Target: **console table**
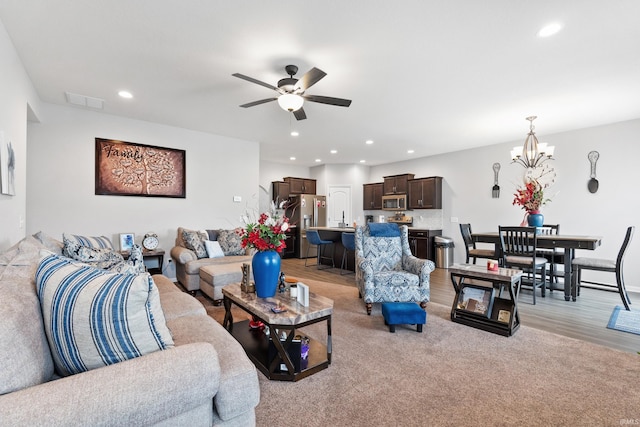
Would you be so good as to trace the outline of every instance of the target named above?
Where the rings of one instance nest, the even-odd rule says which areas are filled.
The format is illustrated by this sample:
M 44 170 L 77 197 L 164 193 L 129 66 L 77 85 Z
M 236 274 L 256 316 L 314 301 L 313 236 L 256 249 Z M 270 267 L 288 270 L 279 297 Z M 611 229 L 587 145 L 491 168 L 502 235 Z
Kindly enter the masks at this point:
M 513 335 L 520 325 L 517 303 L 523 271 L 507 268 L 500 268 L 496 271 L 489 271 L 486 266 L 471 264 L 453 264 L 449 269 L 453 286 L 456 293 L 451 312 L 452 321 L 502 335 L 509 336 Z M 465 294 L 472 294 L 474 299 L 470 301 Z M 502 297 L 505 289 L 508 293 L 508 298 Z M 465 282 L 466 278 L 472 282 Z
M 277 293 L 273 298 L 258 298 L 256 294 L 242 292 L 239 284 L 232 284 L 222 288 L 225 315 L 223 325 L 242 346 L 250 359 L 265 376 L 272 380 L 297 381 L 330 366 L 332 349 L 331 334 L 331 318 L 333 310 L 333 301 L 313 293 L 309 293 L 309 306 L 305 307 L 289 297 L 289 292 Z M 299 348 L 294 341 L 296 329 L 323 321 L 327 323 L 327 340 L 326 345 L 310 338 L 308 358 L 304 366 L 299 359 Z M 234 323 L 231 311 L 232 304 L 234 304 L 265 324 L 269 329 L 269 336 L 265 335 L 263 329 L 250 329 L 249 320 Z M 286 307 L 286 312 L 274 313 L 271 309 L 277 305 Z M 294 360 L 297 355 L 299 360 Z

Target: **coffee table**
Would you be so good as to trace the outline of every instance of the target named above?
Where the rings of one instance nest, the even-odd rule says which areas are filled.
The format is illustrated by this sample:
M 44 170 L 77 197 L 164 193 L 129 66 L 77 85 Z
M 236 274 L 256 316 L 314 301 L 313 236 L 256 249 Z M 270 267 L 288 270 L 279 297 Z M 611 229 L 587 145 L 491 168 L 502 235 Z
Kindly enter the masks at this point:
M 330 366 L 332 349 L 331 336 L 331 318 L 333 310 L 333 301 L 329 299 L 313 293 L 309 292 L 309 306 L 305 307 L 289 297 L 289 292 L 279 293 L 270 298 L 258 298 L 255 293 L 245 293 L 241 291 L 240 283 L 235 283 L 222 288 L 225 315 L 223 325 L 242 346 L 250 359 L 265 376 L 272 380 L 297 381 Z M 297 329 L 326 320 L 327 328 L 327 340 L 326 345 L 316 340 L 310 339 L 308 357 L 304 364 L 299 358 L 300 341 L 294 341 Z M 235 323 L 231 311 L 233 303 L 269 328 L 269 335 L 265 335 L 265 328 L 250 328 L 250 319 Z M 272 308 L 278 305 L 285 307 L 286 311 L 279 313 L 273 313 Z

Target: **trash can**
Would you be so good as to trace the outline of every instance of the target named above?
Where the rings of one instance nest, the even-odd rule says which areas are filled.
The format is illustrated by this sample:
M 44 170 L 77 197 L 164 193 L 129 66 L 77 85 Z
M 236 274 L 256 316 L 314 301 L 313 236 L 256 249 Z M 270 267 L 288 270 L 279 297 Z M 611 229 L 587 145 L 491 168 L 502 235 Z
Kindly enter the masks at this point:
M 447 268 L 453 264 L 453 257 L 454 243 L 452 238 L 440 236 L 434 236 L 434 242 L 436 253 L 436 268 Z

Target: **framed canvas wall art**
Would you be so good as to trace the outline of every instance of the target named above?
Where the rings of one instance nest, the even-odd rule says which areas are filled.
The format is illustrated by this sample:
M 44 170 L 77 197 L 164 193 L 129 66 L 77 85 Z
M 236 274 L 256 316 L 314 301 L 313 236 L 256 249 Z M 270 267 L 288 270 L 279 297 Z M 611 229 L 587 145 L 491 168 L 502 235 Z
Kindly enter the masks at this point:
M 95 138 L 95 195 L 106 195 L 186 198 L 186 154 L 185 150 L 166 148 L 108 139 Z

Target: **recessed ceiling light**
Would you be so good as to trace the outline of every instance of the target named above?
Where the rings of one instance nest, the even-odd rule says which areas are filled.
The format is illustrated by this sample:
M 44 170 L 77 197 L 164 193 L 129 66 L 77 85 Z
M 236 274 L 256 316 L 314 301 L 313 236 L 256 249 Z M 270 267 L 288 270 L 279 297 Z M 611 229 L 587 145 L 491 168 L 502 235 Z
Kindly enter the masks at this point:
M 291 161 L 296 160 L 296 157 L 292 157 L 294 156 L 290 157 L 290 160 L 293 160 Z
M 542 38 L 551 36 L 557 33 L 562 29 L 562 25 L 559 23 L 555 22 L 545 26 L 538 31 L 537 35 Z
M 337 152 L 338 151 L 334 149 L 329 152 L 332 154 L 336 154 Z
M 361 163 L 365 163 L 367 161 L 363 160 L 358 161 Z
M 412 149 L 410 149 L 408 150 L 407 151 L 408 154 L 413 154 L 414 152 L 414 150 Z
M 319 162 L 317 163 L 321 162 L 321 159 L 317 158 L 319 159 L 315 159 L 315 162 Z
M 297 131 L 291 131 L 290 135 L 295 137 L 299 136 L 299 132 Z
M 118 95 L 123 98 L 129 99 L 133 98 L 133 96 L 130 92 L 123 90 L 118 92 Z
M 367 140 L 365 143 L 368 145 L 370 145 L 374 143 L 374 141 L 372 140 Z

